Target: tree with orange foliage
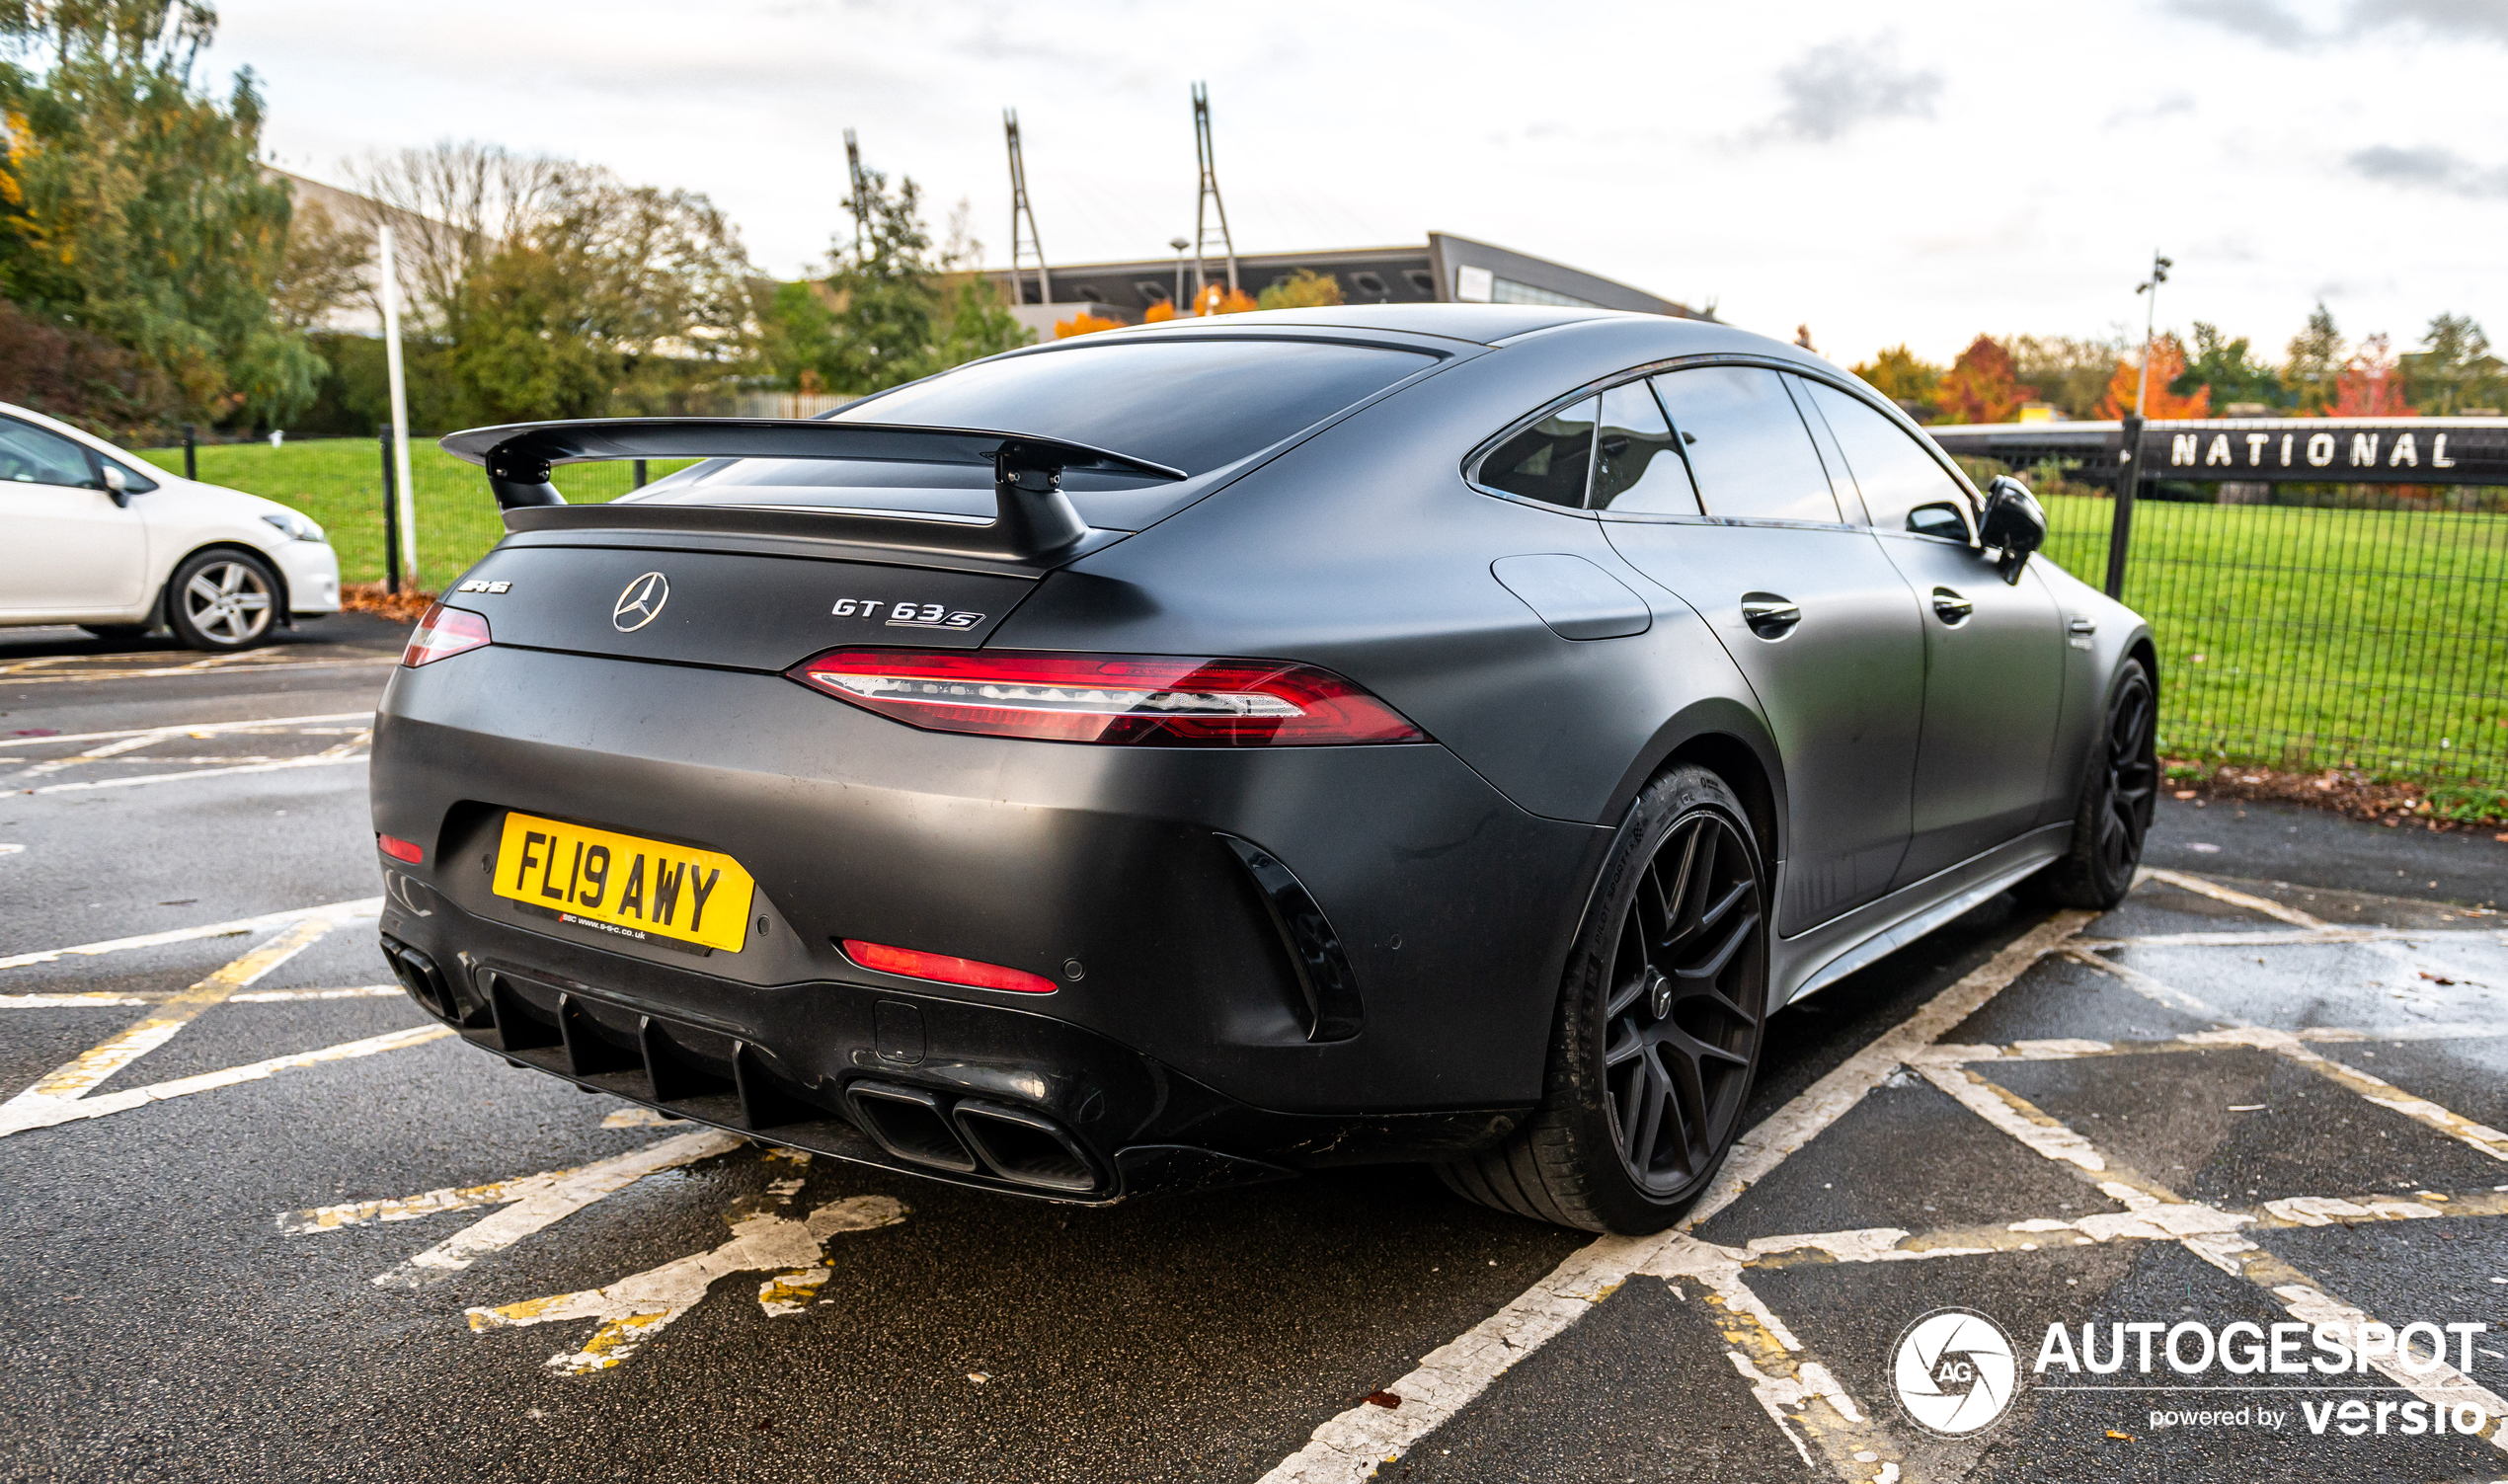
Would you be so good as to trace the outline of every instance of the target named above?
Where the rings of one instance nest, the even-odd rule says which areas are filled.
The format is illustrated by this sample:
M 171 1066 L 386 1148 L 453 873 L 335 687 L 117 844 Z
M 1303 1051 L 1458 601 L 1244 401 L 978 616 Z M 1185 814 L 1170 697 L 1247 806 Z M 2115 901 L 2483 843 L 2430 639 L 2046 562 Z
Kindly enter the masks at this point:
M 2037 396 L 2036 387 L 2018 384 L 2013 362 L 2005 348 L 1982 333 L 1958 357 L 1934 390 L 1933 403 L 1944 422 L 1955 424 L 1990 424 L 2010 422 L 2021 405 Z
M 2382 333 L 2367 338 L 2344 365 L 2326 415 L 2339 418 L 2413 417 L 2420 414 L 2407 403 L 2399 362 L 2390 354 L 2389 337 Z
M 1148 308 L 1143 317 L 1144 323 L 1159 323 L 1172 320 L 1178 317 L 1178 310 L 1172 301 L 1162 300 Z
M 2203 384 L 2190 395 L 2173 394 L 2168 387 L 2185 373 L 2188 358 L 2182 342 L 2173 333 L 2155 338 L 2148 351 L 2151 373 L 2145 394 L 2144 415 L 2149 420 L 2197 420 L 2211 417 L 2211 387 Z M 2132 361 L 2120 359 L 2096 412 L 2101 419 L 2121 418 L 2133 414 L 2142 368 Z
M 1062 339 L 1121 327 L 1121 321 L 1094 316 L 1082 308 L 1068 321 L 1057 321 L 1055 328 L 1056 338 Z

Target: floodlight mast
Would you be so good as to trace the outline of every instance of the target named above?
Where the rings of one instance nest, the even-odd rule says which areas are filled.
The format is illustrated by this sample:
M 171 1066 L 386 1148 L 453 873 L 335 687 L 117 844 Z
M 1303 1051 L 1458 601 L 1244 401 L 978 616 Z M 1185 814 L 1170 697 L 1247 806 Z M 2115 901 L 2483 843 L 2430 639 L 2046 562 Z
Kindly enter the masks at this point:
M 2152 276 L 2136 288 L 2137 295 L 2148 294 L 2146 342 L 2138 383 L 2135 416 L 2137 420 L 2144 418 L 2153 348 L 2155 336 L 2155 303 L 2157 286 L 2167 280 L 2167 270 L 2173 266 L 2173 261 L 2155 250 Z
M 844 132 L 850 182 L 852 211 L 856 219 L 856 235 L 858 240 L 868 233 L 869 193 L 855 130 L 849 126 Z
M 1021 137 L 1015 109 L 1005 109 L 1004 117 L 1012 194 L 1012 240 L 1011 282 L 1014 299 L 1025 302 L 1022 264 L 1027 257 L 1034 258 L 1041 303 L 1052 304 L 1051 280 L 1025 181 Z
M 1194 271 L 1197 312 L 1205 312 L 1206 266 L 1211 238 L 1207 215 L 1215 215 L 1217 237 L 1225 262 L 1228 290 L 1232 294 L 1238 290 L 1237 263 L 1215 175 L 1207 83 L 1195 82 L 1192 92 L 1200 183 L 1198 188 Z

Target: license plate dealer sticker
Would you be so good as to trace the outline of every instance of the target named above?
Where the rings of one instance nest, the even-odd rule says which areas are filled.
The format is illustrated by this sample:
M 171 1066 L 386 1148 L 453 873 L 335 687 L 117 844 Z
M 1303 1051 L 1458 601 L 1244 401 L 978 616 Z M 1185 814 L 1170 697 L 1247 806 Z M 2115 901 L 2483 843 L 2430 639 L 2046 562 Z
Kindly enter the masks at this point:
M 744 946 L 755 881 L 729 855 L 509 812 L 504 824 L 493 880 L 495 894 L 570 922 L 637 940 L 657 937 L 736 954 Z

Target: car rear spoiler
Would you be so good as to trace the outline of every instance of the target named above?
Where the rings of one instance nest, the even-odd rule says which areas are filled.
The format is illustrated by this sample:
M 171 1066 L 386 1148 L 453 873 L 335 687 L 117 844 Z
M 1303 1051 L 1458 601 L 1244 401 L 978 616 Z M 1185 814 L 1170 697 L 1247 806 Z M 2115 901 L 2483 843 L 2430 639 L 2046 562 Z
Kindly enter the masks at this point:
M 786 523 L 802 523 L 834 539 L 1027 561 L 1068 550 L 1091 532 L 1059 487 L 1066 468 L 1120 470 L 1169 481 L 1186 479 L 1186 472 L 1143 459 L 1058 438 L 996 430 L 850 422 L 692 418 L 652 418 L 536 423 L 468 430 L 441 438 L 443 449 L 484 468 L 500 507 L 510 512 L 567 505 L 549 479 L 554 464 L 653 458 L 757 458 L 848 460 L 990 467 L 994 476 L 996 515 L 989 523 L 937 513 L 778 509 Z M 721 507 L 632 506 L 639 517 L 723 512 Z

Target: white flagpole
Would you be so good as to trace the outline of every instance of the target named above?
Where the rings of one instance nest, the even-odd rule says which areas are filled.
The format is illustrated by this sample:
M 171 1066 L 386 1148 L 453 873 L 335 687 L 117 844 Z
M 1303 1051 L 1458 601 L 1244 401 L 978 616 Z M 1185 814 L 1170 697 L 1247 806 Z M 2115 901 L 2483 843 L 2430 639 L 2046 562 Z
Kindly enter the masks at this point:
M 405 379 L 398 303 L 398 286 L 392 228 L 387 224 L 379 228 L 380 266 L 380 293 L 383 317 L 399 517 L 402 532 L 401 547 L 405 572 L 411 590 L 417 590 L 418 553 L 414 496 L 409 449 Z

